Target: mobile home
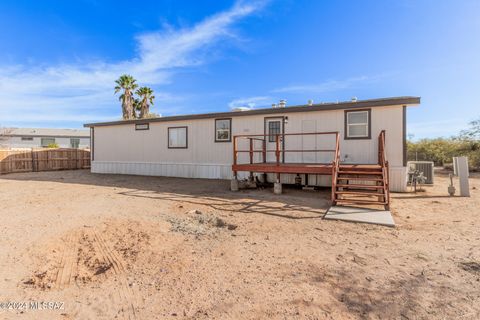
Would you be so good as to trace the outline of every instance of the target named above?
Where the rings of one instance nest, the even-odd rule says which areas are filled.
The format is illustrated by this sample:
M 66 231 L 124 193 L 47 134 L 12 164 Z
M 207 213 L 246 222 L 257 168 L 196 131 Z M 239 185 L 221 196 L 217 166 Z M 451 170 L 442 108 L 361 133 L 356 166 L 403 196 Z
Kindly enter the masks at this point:
M 403 192 L 406 188 L 406 123 L 407 107 L 419 105 L 420 97 L 396 97 L 389 98 L 289 106 L 277 106 L 270 108 L 214 113 L 172 116 L 155 118 L 84 124 L 91 129 L 91 171 L 97 173 L 105 173 L 219 179 L 243 178 L 253 175 L 267 177 L 271 182 L 294 183 L 302 179 L 303 184 L 322 186 L 332 186 L 332 164 L 350 165 L 350 169 L 364 165 L 377 166 L 381 161 L 388 162 L 389 190 Z
M 0 148 L 44 148 L 53 144 L 57 145 L 61 148 L 78 148 L 82 149 L 90 147 L 90 135 L 88 130 L 68 129 L 42 128 L 0 128 Z

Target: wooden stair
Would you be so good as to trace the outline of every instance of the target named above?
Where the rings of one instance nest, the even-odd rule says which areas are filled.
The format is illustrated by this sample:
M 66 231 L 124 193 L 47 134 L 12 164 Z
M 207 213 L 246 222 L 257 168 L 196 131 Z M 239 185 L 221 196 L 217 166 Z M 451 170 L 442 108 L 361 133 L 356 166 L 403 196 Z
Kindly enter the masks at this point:
M 353 165 L 341 164 L 337 161 L 334 165 L 332 180 L 332 205 L 341 204 L 380 205 L 385 207 L 386 210 L 389 210 L 390 201 L 388 171 L 388 165 L 385 154 L 385 131 L 382 131 L 379 136 L 379 159 L 378 164 L 359 164 Z

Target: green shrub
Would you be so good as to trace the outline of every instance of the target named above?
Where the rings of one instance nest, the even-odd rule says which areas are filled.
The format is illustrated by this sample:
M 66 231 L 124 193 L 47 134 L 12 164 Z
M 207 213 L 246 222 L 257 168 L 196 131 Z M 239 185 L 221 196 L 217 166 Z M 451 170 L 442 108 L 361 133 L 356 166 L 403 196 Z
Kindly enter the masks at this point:
M 408 160 L 429 161 L 433 161 L 435 165 L 442 166 L 452 163 L 452 158 L 458 156 L 466 156 L 469 160 L 469 166 L 473 169 L 480 169 L 480 119 L 475 121 L 470 122 L 468 128 L 460 132 L 458 136 L 446 138 L 422 139 L 416 142 L 410 141 L 407 142 L 407 156 Z
M 59 145 L 56 143 L 52 143 L 48 144 L 47 148 L 59 148 Z
M 476 140 L 466 140 L 458 138 L 437 138 L 433 139 L 422 139 L 416 142 L 408 141 L 407 144 L 407 156 L 408 160 L 429 161 L 433 161 L 438 166 L 444 166 L 445 164 L 452 163 L 452 158 L 456 156 L 467 156 L 469 160 L 469 165 L 473 168 L 480 168 L 480 141 Z

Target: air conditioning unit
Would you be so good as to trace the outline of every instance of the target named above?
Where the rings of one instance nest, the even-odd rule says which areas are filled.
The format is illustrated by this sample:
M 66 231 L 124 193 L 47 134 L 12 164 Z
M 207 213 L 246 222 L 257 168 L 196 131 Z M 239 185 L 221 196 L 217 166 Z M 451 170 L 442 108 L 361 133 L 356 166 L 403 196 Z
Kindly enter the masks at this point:
M 419 170 L 417 171 L 422 172 L 426 179 L 426 184 L 433 184 L 434 182 L 434 162 L 430 161 L 410 161 L 406 163 L 409 170 L 410 171 L 414 171 Z

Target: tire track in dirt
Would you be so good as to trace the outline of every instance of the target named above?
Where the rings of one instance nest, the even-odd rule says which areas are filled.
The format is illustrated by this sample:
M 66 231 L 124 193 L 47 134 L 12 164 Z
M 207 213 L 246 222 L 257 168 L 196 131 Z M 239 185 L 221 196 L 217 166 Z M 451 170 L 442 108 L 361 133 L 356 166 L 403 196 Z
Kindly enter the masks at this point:
M 112 293 L 110 301 L 114 304 L 116 311 L 116 315 L 119 319 L 132 320 L 138 319 L 138 307 L 141 300 L 137 288 L 131 287 L 127 277 L 128 273 L 125 262 L 111 246 L 109 238 L 108 242 L 101 234 L 99 230 L 92 229 L 70 230 L 64 237 L 59 239 L 60 244 L 59 247 L 60 256 L 57 261 L 53 265 L 51 281 L 51 287 L 59 290 L 63 290 L 76 283 L 79 286 L 90 281 L 104 281 L 113 276 L 115 289 Z M 45 290 L 45 284 L 48 284 L 48 275 L 40 278 L 35 278 L 36 287 Z
M 99 242 L 96 236 L 94 230 L 91 234 L 93 237 L 93 244 L 97 252 L 102 260 L 109 263 L 111 266 L 115 276 L 119 280 L 120 286 L 119 291 L 115 291 L 118 296 L 117 305 L 122 306 L 117 313 L 121 318 L 126 319 L 136 319 L 132 317 L 128 307 L 126 311 L 123 307 L 128 298 L 125 294 L 123 289 L 122 291 L 123 284 L 120 277 L 120 273 L 118 269 L 108 256 L 104 249 L 103 245 Z
M 59 288 L 60 286 L 61 280 L 63 276 L 63 273 L 65 265 L 65 261 L 67 253 L 71 239 L 71 234 L 68 234 L 62 249 L 62 254 L 61 258 L 57 272 L 55 279 L 55 287 Z
M 98 248 L 103 258 L 111 264 L 113 270 L 119 281 L 119 291 L 120 297 L 124 304 L 128 306 L 126 310 L 122 308 L 129 320 L 132 319 L 137 319 L 136 312 L 137 299 L 137 295 L 129 285 L 126 276 L 126 269 L 121 261 L 115 253 L 107 244 L 103 237 L 93 230 L 95 241 L 94 241 Z
M 67 235 L 67 238 L 63 247 L 63 252 L 59 267 L 55 281 L 55 286 L 60 289 L 63 289 L 71 283 L 71 279 L 74 275 L 76 269 L 78 241 L 78 232 L 72 232 Z

